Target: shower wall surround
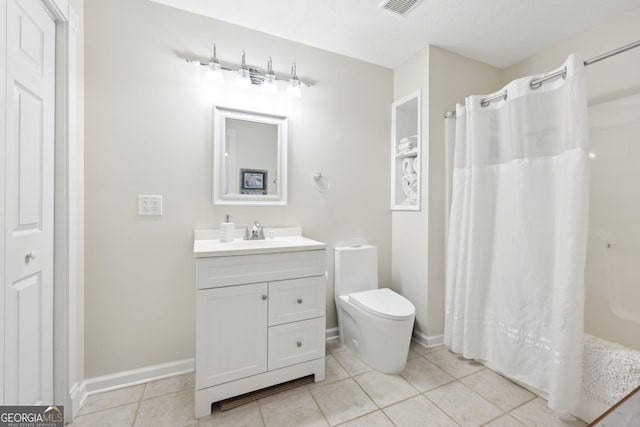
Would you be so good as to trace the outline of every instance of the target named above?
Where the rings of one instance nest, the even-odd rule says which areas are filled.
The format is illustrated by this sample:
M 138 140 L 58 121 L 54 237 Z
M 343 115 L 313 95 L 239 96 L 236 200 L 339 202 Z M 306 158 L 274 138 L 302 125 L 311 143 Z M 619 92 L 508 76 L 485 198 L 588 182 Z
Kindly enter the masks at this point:
M 631 315 L 636 319 L 625 319 L 625 315 L 615 315 L 615 309 L 619 298 L 633 300 L 633 288 L 615 289 L 622 284 L 634 283 L 632 276 L 638 272 L 614 263 L 624 261 L 624 256 L 629 256 L 628 248 L 637 246 L 635 242 L 629 246 L 628 241 L 621 242 L 619 236 L 629 239 L 635 236 L 632 229 L 627 233 L 606 233 L 612 245 L 609 249 L 602 233 L 613 224 L 618 227 L 622 224 L 634 225 L 625 219 L 633 216 L 633 202 L 626 202 L 610 206 L 592 206 L 590 226 L 599 230 L 590 229 L 589 254 L 589 266 L 586 271 L 587 302 L 585 308 L 585 331 L 601 338 L 622 343 L 638 350 L 638 339 L 630 339 L 639 316 L 637 312 Z M 609 126 L 606 140 L 616 133 L 629 136 L 629 132 L 635 119 L 632 112 L 637 109 L 637 97 L 640 92 L 640 77 L 637 72 L 640 68 L 640 49 L 635 49 L 586 68 L 588 102 L 594 115 L 590 120 L 590 126 L 597 126 L 592 129 L 592 146 L 595 156 L 591 162 L 600 162 L 591 169 L 595 175 L 591 183 L 591 191 L 600 192 L 592 201 L 601 204 L 602 199 L 610 203 L 623 192 L 628 183 L 623 174 L 633 169 L 622 170 L 626 165 L 618 165 L 615 172 L 620 179 L 619 187 L 615 187 L 617 179 L 610 179 L 605 175 L 613 173 L 602 162 L 607 161 L 611 164 L 617 164 L 620 154 L 608 146 L 599 159 L 597 151 L 602 144 L 602 133 L 596 128 Z M 502 76 L 504 82 L 553 67 L 569 54 L 574 53 L 583 60 L 622 46 L 638 39 L 638 26 L 640 22 L 640 9 L 598 26 L 504 70 Z M 598 113 L 617 105 L 624 105 L 625 115 L 608 114 L 613 118 L 610 123 L 603 122 Z M 618 212 L 620 218 L 608 219 L 609 225 L 603 226 L 602 211 Z M 625 154 L 626 158 L 635 158 L 623 145 L 630 143 L 617 137 L 617 145 Z M 595 308 L 594 302 L 612 295 L 609 303 Z M 610 268 L 617 269 L 616 274 L 606 277 L 607 261 Z M 608 325 L 604 329 L 601 325 L 602 321 Z M 629 195 L 630 200 L 634 200 L 633 195 Z
M 393 71 L 374 65 L 143 0 L 86 0 L 86 360 L 86 376 L 93 377 L 194 358 L 194 266 L 192 255 L 193 229 L 214 229 L 226 213 L 232 215 L 237 225 L 252 224 L 255 219 L 266 225 L 302 225 L 306 235 L 327 243 L 327 254 L 332 247 L 370 242 L 380 248 L 379 274 L 382 284 L 390 280 L 389 142 Z M 211 202 L 213 104 L 284 115 L 289 119 L 289 153 L 288 205 L 283 207 L 218 207 Z M 238 52 L 245 50 L 248 63 L 264 66 L 271 53 L 276 73 L 288 74 L 291 58 L 297 62 L 300 79 L 314 81 L 299 99 L 263 94 L 255 88 L 237 89 L 232 82 L 221 88 L 204 87 L 198 68 L 183 61 L 186 56 L 207 59 L 215 41 L 220 62 L 236 62 Z M 139 194 L 163 195 L 163 215 L 159 217 L 136 217 L 136 199 Z M 333 261 L 327 259 L 327 328 L 337 327 L 333 296 Z M 333 184 L 327 193 L 314 190 L 313 173 L 320 172 Z

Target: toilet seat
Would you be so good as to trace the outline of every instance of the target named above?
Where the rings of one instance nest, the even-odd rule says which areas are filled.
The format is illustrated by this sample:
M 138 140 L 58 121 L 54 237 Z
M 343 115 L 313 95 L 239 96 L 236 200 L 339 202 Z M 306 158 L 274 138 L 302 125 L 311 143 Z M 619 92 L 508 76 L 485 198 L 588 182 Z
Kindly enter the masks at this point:
M 406 320 L 412 318 L 415 313 L 415 308 L 412 303 L 402 296 L 387 288 L 382 288 L 359 292 L 350 294 L 348 298 L 350 303 L 367 312 L 376 316 L 392 320 Z

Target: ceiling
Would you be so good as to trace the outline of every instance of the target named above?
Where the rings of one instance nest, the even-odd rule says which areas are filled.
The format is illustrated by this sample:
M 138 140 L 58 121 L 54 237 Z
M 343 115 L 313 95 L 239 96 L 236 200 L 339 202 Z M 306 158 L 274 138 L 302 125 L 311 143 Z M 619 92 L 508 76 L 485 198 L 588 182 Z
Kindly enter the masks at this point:
M 203 15 L 386 67 L 395 68 L 425 46 L 432 44 L 474 59 L 502 68 L 506 67 L 623 13 L 640 7 L 639 0 L 424 0 L 405 17 L 378 8 L 379 0 L 150 0 L 166 5 Z

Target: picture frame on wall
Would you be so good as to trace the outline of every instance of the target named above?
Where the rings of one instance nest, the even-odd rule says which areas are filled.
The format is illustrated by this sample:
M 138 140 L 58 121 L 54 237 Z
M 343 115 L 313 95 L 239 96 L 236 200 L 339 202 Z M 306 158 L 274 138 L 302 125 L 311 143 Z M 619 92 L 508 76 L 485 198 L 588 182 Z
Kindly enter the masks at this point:
M 267 170 L 247 169 L 240 169 L 240 194 L 254 194 L 263 195 L 267 194 Z

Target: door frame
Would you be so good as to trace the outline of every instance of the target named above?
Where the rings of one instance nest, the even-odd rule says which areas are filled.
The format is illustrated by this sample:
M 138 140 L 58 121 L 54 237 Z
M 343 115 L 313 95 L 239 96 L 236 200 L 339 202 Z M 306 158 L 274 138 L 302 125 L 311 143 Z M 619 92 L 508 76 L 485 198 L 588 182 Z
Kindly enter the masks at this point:
M 1 220 L 0 229 L 0 275 L 2 286 L 0 293 L 0 307 L 2 307 L 2 316 L 0 316 L 0 385 L 0 403 L 4 404 L 4 359 L 5 347 L 4 334 L 5 328 L 4 317 L 5 297 L 4 299 L 5 290 L 4 286 L 5 280 L 5 229 L 6 225 L 5 214 L 5 188 L 6 188 L 4 171 L 6 163 L 5 152 L 6 148 L 6 44 L 7 32 L 5 24 L 5 31 L 0 31 L 0 129 L 4 129 L 0 134 L 0 163 L 3 167 L 3 173 L 0 174 L 0 216 Z M 5 2 L 4 7 L 0 7 L 0 22 L 7 22 L 7 6 Z
M 55 57 L 55 92 L 54 181 L 54 268 L 53 275 L 54 309 L 53 388 L 54 404 L 65 405 L 65 418 L 71 421 L 78 411 L 84 395 L 80 389 L 84 375 L 83 325 L 82 301 L 78 297 L 83 295 L 83 227 L 82 166 L 81 150 L 82 138 L 79 134 L 77 93 L 78 87 L 78 42 L 79 20 L 77 13 L 70 6 L 67 0 L 39 0 L 53 18 L 56 26 Z
M 83 151 L 82 118 L 79 114 L 77 94 L 78 88 L 78 73 L 79 19 L 77 13 L 69 5 L 67 0 L 40 0 L 41 4 L 52 17 L 56 25 L 55 56 L 56 60 L 55 93 L 54 177 L 55 181 L 54 192 L 54 326 L 53 373 L 54 403 L 65 406 L 66 419 L 71 420 L 76 415 L 86 394 L 84 387 L 84 336 L 83 290 L 84 286 L 83 255 Z M 0 125 L 6 130 L 6 31 L 0 33 Z M 0 275 L 3 284 L 5 278 L 4 263 L 5 179 L 4 174 L 0 174 L 0 210 L 1 214 L 0 243 Z M 0 319 L 0 366 L 4 366 L 4 314 Z M 0 135 L 0 165 L 5 163 L 5 144 L 6 135 L 3 131 Z M 7 3 L 0 9 L 0 22 L 6 22 Z M 4 292 L 0 292 L 0 306 L 4 307 Z M 4 390 L 0 387 L 0 402 L 4 402 Z M 4 384 L 3 369 L 0 369 L 0 379 Z

